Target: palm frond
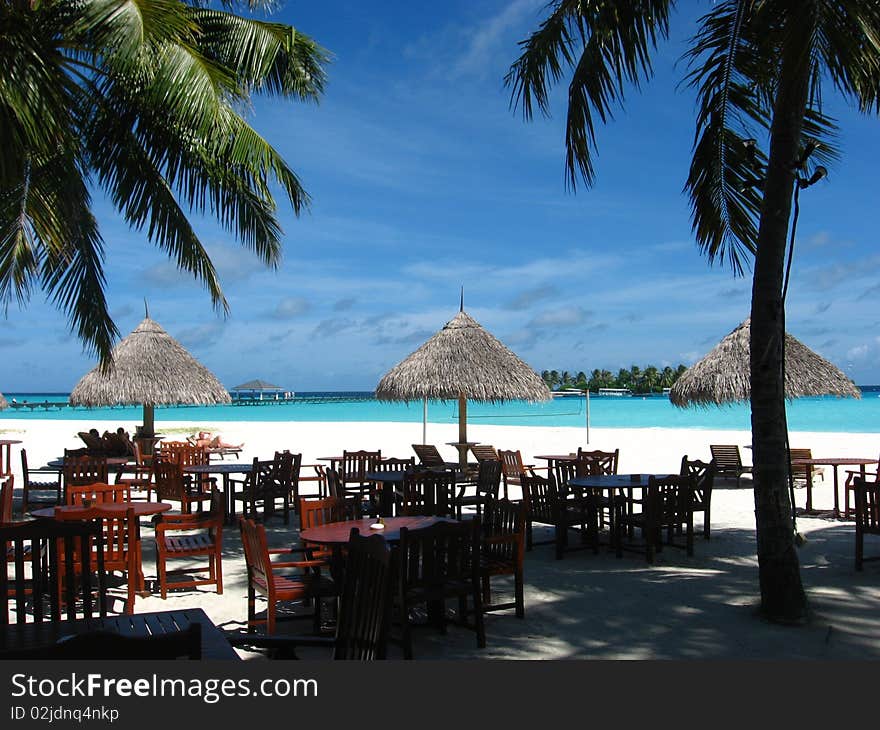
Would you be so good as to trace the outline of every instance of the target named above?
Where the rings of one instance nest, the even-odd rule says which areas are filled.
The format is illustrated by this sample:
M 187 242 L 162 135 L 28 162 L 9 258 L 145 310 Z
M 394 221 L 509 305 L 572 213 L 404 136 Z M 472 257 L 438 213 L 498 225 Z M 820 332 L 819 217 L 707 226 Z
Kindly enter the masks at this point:
M 594 178 L 592 156 L 596 149 L 594 115 L 603 123 L 611 117 L 614 108 L 622 105 L 626 84 L 637 86 L 652 75 L 651 54 L 660 37 L 668 37 L 668 21 L 672 0 L 559 0 L 551 4 L 552 12 L 535 33 L 519 45 L 525 50 L 512 65 L 505 78 L 505 84 L 511 88 L 511 103 L 514 108 L 521 104 L 525 118 L 530 120 L 535 104 L 546 115 L 550 110 L 550 89 L 561 79 L 565 67 L 574 69 L 569 86 L 566 131 L 566 162 L 567 180 L 573 189 L 579 179 L 591 186 Z
M 685 188 L 691 200 L 693 227 L 697 242 L 710 261 L 728 262 L 735 274 L 742 275 L 747 259 L 755 252 L 758 220 L 761 211 L 763 182 L 767 159 L 760 145 L 770 126 L 774 79 L 772 65 L 765 60 L 774 58 L 775 52 L 764 29 L 760 28 L 761 19 L 753 11 L 753 0 L 726 0 L 701 19 L 701 27 L 686 57 L 693 70 L 687 75 L 687 83 L 697 90 L 698 109 L 693 156 Z M 764 44 L 761 55 L 755 51 L 757 44 Z
M 243 88 L 286 96 L 294 96 L 306 101 L 316 101 L 323 91 L 326 78 L 324 67 L 330 60 L 329 53 L 306 35 L 289 26 L 250 19 L 215 10 L 195 9 L 192 16 L 200 29 L 200 47 L 207 57 L 224 67 L 233 70 Z
M 817 25 L 816 52 L 836 88 L 844 95 L 854 100 L 862 111 L 880 113 L 880 3 L 855 0 L 826 0 L 818 4 L 819 19 Z

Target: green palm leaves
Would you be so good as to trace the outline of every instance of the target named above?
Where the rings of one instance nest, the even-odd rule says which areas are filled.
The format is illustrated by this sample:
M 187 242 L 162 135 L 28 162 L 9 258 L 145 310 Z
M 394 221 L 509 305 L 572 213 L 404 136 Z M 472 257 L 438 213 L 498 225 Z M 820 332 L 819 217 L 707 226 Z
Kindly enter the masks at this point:
M 57 0 L 32 3 L 18 0 L 0 5 L 0 132 L 5 143 L 0 152 L 0 299 L 26 301 L 34 288 L 42 288 L 69 317 L 71 325 L 86 346 L 106 359 L 116 333 L 104 296 L 103 242 L 91 209 L 90 189 L 100 188 L 132 227 L 139 230 L 205 286 L 217 308 L 228 307 L 213 266 L 187 215 L 210 214 L 269 266 L 277 265 L 282 247 L 274 190 L 281 189 L 297 215 L 309 202 L 300 180 L 271 145 L 247 124 L 239 112 L 256 92 L 314 102 L 322 93 L 328 56 L 315 42 L 288 26 L 243 18 L 231 13 L 190 6 L 176 0 Z

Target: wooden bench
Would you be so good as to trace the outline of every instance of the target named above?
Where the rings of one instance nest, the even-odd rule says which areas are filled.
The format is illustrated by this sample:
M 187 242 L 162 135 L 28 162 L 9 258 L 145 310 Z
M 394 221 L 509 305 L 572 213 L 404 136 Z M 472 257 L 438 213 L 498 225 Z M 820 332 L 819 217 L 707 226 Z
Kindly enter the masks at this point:
M 712 460 L 715 464 L 715 476 L 725 478 L 736 477 L 737 487 L 740 487 L 741 477 L 743 474 L 752 472 L 752 467 L 743 465 L 738 445 L 710 445 Z

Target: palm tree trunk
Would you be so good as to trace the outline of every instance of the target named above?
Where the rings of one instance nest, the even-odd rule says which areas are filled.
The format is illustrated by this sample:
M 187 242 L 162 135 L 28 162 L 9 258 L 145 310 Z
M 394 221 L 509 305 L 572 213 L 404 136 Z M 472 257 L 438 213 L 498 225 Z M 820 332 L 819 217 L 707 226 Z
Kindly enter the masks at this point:
M 810 67 L 809 61 L 810 33 L 805 27 L 809 22 L 805 13 L 788 24 L 802 26 L 792 29 L 784 52 L 770 136 L 770 148 L 756 252 L 752 294 L 751 327 L 751 394 L 754 490 L 761 604 L 762 611 L 770 619 L 784 621 L 801 621 L 806 617 L 807 603 L 800 576 L 787 483 L 786 427 L 783 370 L 784 316 L 782 294 L 786 245 L 795 179 L 794 164 L 799 154 L 801 132 L 808 94 Z

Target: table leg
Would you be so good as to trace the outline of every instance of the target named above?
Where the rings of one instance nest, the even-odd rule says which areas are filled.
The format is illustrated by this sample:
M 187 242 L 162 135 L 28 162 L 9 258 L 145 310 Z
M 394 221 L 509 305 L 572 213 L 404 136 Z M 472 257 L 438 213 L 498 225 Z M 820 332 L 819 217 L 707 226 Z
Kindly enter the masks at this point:
M 812 478 L 812 470 L 811 466 L 807 466 L 806 471 L 806 498 L 805 513 L 809 514 L 813 511 L 812 506 L 812 489 L 813 485 Z
M 230 474 L 223 472 L 223 486 L 226 503 L 226 523 L 230 525 L 234 524 L 235 513 L 234 498 L 230 481 Z
M 833 514 L 836 518 L 840 516 L 839 506 L 838 485 L 838 470 L 839 468 L 837 464 L 833 464 L 833 477 L 834 499 L 834 505 Z

